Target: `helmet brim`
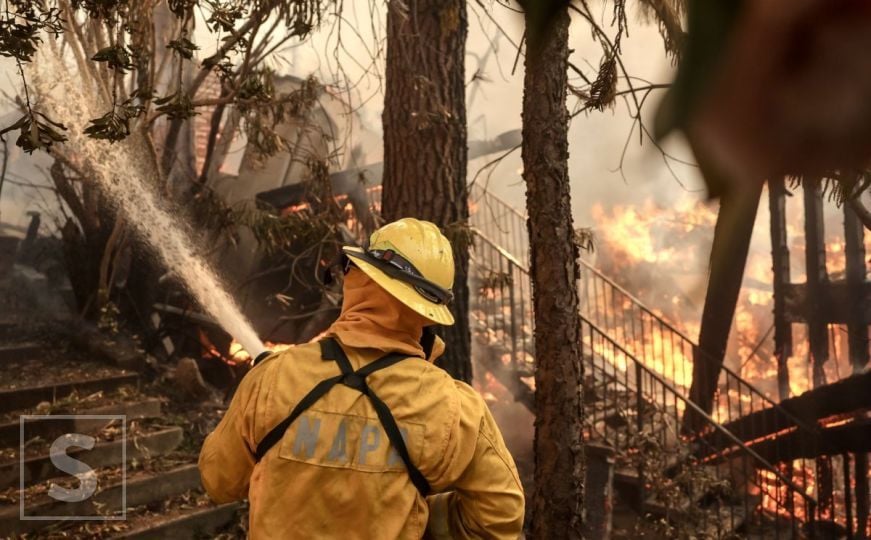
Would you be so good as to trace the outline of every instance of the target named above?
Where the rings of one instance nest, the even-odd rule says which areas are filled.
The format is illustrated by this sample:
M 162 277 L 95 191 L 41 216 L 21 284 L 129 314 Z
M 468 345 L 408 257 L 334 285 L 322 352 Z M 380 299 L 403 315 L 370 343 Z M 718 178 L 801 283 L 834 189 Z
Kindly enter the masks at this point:
M 413 286 L 400 280 L 392 278 L 363 258 L 364 251 L 362 248 L 353 246 L 343 246 L 343 252 L 351 258 L 356 266 L 392 296 L 425 318 L 437 324 L 449 326 L 453 325 L 455 321 L 450 309 L 447 305 L 433 302 L 428 300 L 418 293 Z

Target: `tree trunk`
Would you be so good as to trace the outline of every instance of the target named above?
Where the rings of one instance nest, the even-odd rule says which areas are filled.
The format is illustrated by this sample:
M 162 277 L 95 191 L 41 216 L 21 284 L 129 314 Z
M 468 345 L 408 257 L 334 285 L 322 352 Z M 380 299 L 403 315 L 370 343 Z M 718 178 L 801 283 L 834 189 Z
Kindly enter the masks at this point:
M 385 102 L 383 115 L 384 161 L 382 215 L 389 222 L 404 217 L 413 217 L 430 221 L 441 227 L 453 244 L 456 274 L 452 309 L 456 324 L 440 330 L 448 349 L 438 364 L 456 378 L 471 381 L 468 272 L 469 250 L 466 233 L 469 214 L 466 177 L 467 163 L 467 141 L 464 81 L 465 42 L 467 31 L 467 14 L 464 0 L 392 0 L 388 3 Z
M 579 303 L 577 288 L 579 269 L 571 210 L 568 168 L 568 112 L 566 107 L 569 17 L 566 2 L 547 3 L 549 10 L 530 3 L 526 12 L 527 44 L 522 118 L 523 126 L 522 155 L 527 193 L 528 226 L 531 249 L 531 269 L 535 323 L 536 390 L 535 451 L 535 490 L 532 502 L 532 539 L 582 538 L 583 481 L 585 464 L 582 436 L 583 409 Z
M 745 189 L 732 191 L 722 197 L 713 239 L 710 262 L 710 273 L 701 322 L 698 348 L 694 352 L 693 378 L 690 390 L 690 399 L 706 412 L 711 413 L 717 384 L 722 366 L 743 277 L 762 187 L 761 183 L 754 183 Z M 688 408 L 684 418 L 683 426 L 684 432 L 695 432 L 702 426 L 700 418 Z

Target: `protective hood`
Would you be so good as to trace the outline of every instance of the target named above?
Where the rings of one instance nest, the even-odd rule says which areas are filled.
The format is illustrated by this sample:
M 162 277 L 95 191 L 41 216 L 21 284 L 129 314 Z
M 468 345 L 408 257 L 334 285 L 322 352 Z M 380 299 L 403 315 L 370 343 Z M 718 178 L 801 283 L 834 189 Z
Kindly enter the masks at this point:
M 328 330 L 327 334 L 338 338 L 343 345 L 354 348 L 379 350 L 384 353 L 397 352 L 423 358 L 424 352 L 420 342 L 424 328 L 433 323 L 403 304 L 386 291 L 371 278 L 357 268 L 352 268 L 345 276 L 344 285 L 344 297 L 342 311 L 339 317 Z M 442 339 L 437 337 L 427 360 L 432 362 L 444 352 L 445 347 Z

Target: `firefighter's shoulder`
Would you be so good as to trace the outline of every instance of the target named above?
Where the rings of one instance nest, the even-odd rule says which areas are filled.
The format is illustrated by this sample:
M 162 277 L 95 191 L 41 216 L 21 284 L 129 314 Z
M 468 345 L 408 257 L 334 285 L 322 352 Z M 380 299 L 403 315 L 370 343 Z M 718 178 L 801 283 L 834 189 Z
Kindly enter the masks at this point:
M 282 345 L 278 350 L 268 350 L 264 351 L 254 359 L 252 369 L 276 363 L 281 362 L 285 359 L 308 354 L 319 354 L 319 347 L 317 342 L 310 342 L 302 344 Z

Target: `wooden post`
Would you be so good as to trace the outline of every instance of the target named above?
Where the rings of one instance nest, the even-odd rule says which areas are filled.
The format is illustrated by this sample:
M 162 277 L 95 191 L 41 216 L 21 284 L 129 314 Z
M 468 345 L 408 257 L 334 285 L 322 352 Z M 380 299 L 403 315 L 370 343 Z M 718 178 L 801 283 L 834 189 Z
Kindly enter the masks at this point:
M 869 479 L 868 453 L 857 453 L 855 456 L 855 474 L 856 484 L 855 493 L 857 525 L 857 531 L 856 538 L 859 540 L 868 540 L 868 530 L 871 529 L 871 519 L 869 519 L 869 486 Z
M 775 356 L 777 364 L 777 375 L 779 395 L 780 400 L 790 398 L 789 377 L 787 361 L 792 354 L 792 327 L 786 316 L 785 305 L 786 288 L 790 282 L 790 258 L 786 226 L 785 196 L 786 192 L 785 183 L 783 178 L 769 180 L 769 195 L 770 229 L 773 268 L 774 320 L 774 330 Z
M 864 317 L 864 285 L 867 277 L 865 264 L 864 227 L 855 212 L 849 204 L 844 204 L 844 215 L 846 272 L 849 306 L 849 317 L 847 323 L 849 354 L 853 373 L 860 373 L 869 364 L 868 327 Z M 856 453 L 854 457 L 855 498 L 857 523 L 856 538 L 866 539 L 869 526 L 869 510 L 868 453 Z
M 864 287 L 866 276 L 864 237 L 864 227 L 855 212 L 850 205 L 844 203 L 845 252 L 846 260 L 846 279 L 850 304 L 849 309 L 849 317 L 847 323 L 849 354 L 854 373 L 861 372 L 869 362 L 868 326 L 864 316 Z
M 823 300 L 828 281 L 826 265 L 825 237 L 821 186 L 819 180 L 807 179 L 803 184 L 806 248 L 806 269 L 807 279 L 805 308 L 813 376 L 812 383 L 814 388 L 826 385 L 824 366 L 829 356 L 828 325 L 824 313 L 824 304 Z M 816 479 L 820 518 L 831 519 L 833 510 L 833 480 L 831 460 L 827 455 L 816 459 Z
M 708 414 L 712 411 L 714 399 L 743 278 L 754 225 L 763 185 L 755 182 L 751 186 L 725 194 L 721 198 L 711 251 L 710 273 L 701 321 L 698 346 L 694 351 L 693 379 L 688 398 Z M 694 409 L 688 408 L 684 415 L 682 430 L 686 433 L 695 432 L 705 426 Z
M 769 196 L 770 230 L 773 272 L 774 320 L 774 353 L 777 367 L 778 396 L 780 401 L 790 398 L 788 359 L 793 355 L 792 323 L 787 319 L 786 306 L 786 291 L 791 281 L 790 258 L 786 225 L 786 187 L 784 178 L 776 178 L 768 181 Z M 791 481 L 794 470 L 792 466 L 781 465 L 781 470 Z M 793 497 L 787 498 L 787 509 L 793 510 Z
M 824 305 L 823 298 L 828 281 L 826 265 L 825 240 L 821 187 L 819 181 L 807 180 L 803 186 L 806 246 L 806 267 L 807 279 L 805 308 L 813 374 L 812 381 L 814 387 L 826 384 L 825 375 L 823 367 L 828 358 L 829 347 L 827 323 L 824 313 Z

